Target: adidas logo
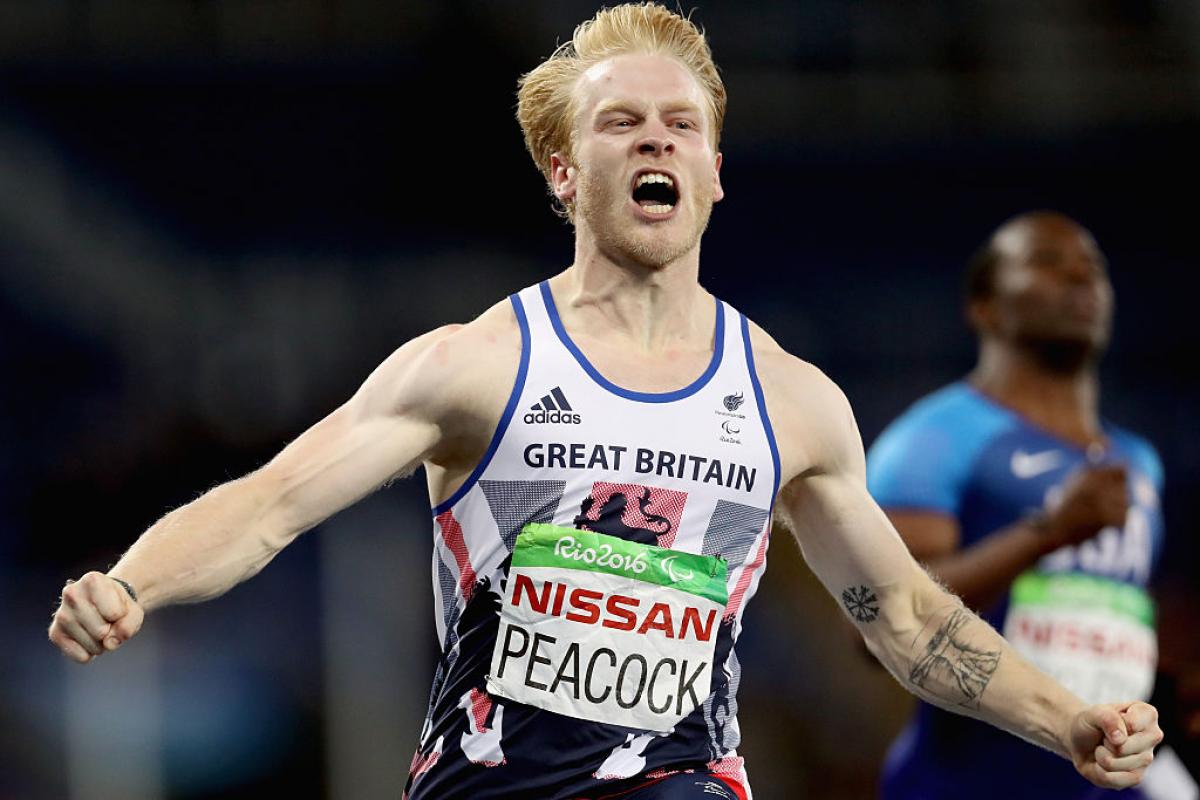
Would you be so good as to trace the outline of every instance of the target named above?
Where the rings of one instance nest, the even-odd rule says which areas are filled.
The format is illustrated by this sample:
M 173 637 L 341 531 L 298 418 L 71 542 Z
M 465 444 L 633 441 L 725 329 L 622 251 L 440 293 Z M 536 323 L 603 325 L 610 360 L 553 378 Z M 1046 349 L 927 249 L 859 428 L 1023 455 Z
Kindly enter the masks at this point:
M 529 424 L 549 423 L 572 424 L 580 424 L 582 415 L 573 412 L 572 408 L 560 387 L 554 387 L 548 394 L 542 397 L 540 401 L 532 405 L 529 412 L 524 415 L 524 423 Z

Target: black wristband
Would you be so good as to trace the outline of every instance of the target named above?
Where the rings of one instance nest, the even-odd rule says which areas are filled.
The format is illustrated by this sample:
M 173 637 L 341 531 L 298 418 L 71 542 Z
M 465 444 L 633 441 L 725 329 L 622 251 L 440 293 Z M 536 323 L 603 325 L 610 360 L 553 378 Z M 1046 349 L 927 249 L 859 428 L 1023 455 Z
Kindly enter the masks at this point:
M 125 581 L 112 576 L 108 576 L 123 587 L 135 603 L 138 602 L 137 593 L 131 585 Z

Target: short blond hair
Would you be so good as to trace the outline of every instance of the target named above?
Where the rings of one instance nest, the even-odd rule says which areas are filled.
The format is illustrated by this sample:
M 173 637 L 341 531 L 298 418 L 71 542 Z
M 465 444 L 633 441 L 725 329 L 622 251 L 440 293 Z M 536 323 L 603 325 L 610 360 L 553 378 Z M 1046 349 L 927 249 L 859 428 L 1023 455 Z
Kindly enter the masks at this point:
M 705 34 L 692 21 L 654 2 L 642 2 L 601 9 L 595 17 L 578 25 L 570 41 L 562 44 L 542 63 L 519 79 L 517 116 L 522 129 L 526 146 L 538 168 L 549 182 L 551 178 L 550 157 L 555 152 L 572 153 L 575 111 L 573 90 L 580 77 L 587 69 L 607 59 L 624 54 L 660 54 L 679 60 L 695 77 L 706 94 L 713 124 L 712 138 L 714 150 L 718 144 L 726 108 L 726 91 L 715 64 Z

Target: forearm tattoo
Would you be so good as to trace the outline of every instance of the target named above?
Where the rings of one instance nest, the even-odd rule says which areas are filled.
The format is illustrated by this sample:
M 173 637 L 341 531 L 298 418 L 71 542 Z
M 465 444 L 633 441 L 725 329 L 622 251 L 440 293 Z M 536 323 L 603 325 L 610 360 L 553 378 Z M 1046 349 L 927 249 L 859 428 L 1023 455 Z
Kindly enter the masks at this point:
M 960 633 L 961 629 L 976 618 L 969 612 L 961 608 L 955 610 L 926 643 L 923 651 L 912 668 L 909 677 L 913 685 L 940 699 L 969 708 L 979 709 L 981 698 L 998 665 L 1001 651 L 978 649 L 969 645 Z
M 871 589 L 864 585 L 847 587 L 841 594 L 841 601 L 847 610 L 858 622 L 867 623 L 874 621 L 878 617 L 879 611 L 877 597 Z

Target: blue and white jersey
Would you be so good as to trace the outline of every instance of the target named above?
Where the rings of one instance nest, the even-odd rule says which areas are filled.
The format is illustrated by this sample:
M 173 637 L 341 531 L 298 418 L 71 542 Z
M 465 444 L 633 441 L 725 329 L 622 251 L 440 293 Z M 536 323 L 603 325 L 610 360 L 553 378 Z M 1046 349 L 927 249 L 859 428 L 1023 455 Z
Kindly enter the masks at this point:
M 1145 439 L 1105 422 L 1106 449 L 1089 452 L 1048 432 L 960 381 L 917 402 L 883 432 L 868 453 L 868 482 L 871 493 L 884 510 L 934 512 L 954 518 L 960 530 L 960 547 L 967 548 L 1032 512 L 1054 505 L 1069 474 L 1092 463 L 1118 463 L 1127 466 L 1131 506 L 1123 528 L 1106 528 L 1087 541 L 1052 552 L 1015 580 L 1006 596 L 982 614 L 1020 654 L 1091 703 L 1150 697 L 1157 659 L 1153 604 L 1146 590 L 1162 550 L 1164 530 L 1160 501 L 1164 473 L 1157 453 Z M 893 745 L 884 768 L 884 798 L 1008 798 L 1016 794 L 1059 799 L 1104 797 L 1109 795 L 1079 777 L 1069 762 L 982 722 L 945 712 L 922 702 L 916 716 Z M 985 780 L 1000 766 L 1008 777 L 1002 781 Z
M 707 370 L 688 386 L 666 394 L 631 391 L 611 383 L 590 363 L 565 330 L 547 282 L 510 297 L 522 334 L 522 357 L 510 399 L 487 453 L 464 485 L 432 511 L 435 543 L 432 570 L 436 618 L 442 651 L 422 736 L 410 770 L 407 798 L 569 798 L 627 788 L 626 782 L 694 768 L 745 786 L 735 699 L 742 669 L 735 650 L 746 605 L 754 595 L 767 561 L 771 511 L 779 483 L 779 457 L 755 367 L 746 318 L 716 299 L 713 353 Z M 693 578 L 693 564 L 719 562 L 716 598 L 702 601 L 673 590 Z M 669 585 L 648 581 L 647 563 L 669 572 Z

